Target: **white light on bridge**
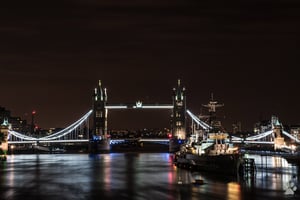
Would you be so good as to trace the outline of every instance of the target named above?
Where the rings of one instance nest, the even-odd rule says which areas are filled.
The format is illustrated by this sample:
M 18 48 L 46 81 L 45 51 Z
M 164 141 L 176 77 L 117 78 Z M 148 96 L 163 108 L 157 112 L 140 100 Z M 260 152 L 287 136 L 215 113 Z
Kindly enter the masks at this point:
M 155 106 L 150 105 L 146 106 L 148 105 L 144 105 L 140 107 L 136 106 L 133 106 L 134 109 L 140 109 L 138 108 L 149 109 L 173 109 L 173 105 L 166 105 L 164 106 L 160 105 L 162 106 L 158 105 L 157 106 L 153 105 Z
M 143 106 L 143 108 L 150 109 L 173 109 L 173 105 L 167 105 L 163 106 Z
M 106 109 L 126 109 L 129 107 L 125 106 L 105 106 Z

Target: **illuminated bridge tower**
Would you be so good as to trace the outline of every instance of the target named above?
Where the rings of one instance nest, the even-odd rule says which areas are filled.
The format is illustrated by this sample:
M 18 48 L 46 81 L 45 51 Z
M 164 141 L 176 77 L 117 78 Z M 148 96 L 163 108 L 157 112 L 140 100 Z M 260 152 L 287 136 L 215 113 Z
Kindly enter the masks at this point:
M 284 146 L 285 142 L 284 143 L 284 138 L 282 136 L 282 124 L 280 123 L 279 122 L 278 118 L 276 116 L 272 116 L 271 122 L 272 120 L 272 127 L 275 138 L 274 136 L 274 148 L 275 150 L 280 149 Z
M 171 116 L 171 120 L 172 138 L 170 141 L 169 151 L 172 152 L 179 150 L 180 145 L 186 138 L 186 102 L 185 87 L 182 86 L 181 83 L 180 79 L 178 79 L 177 88 L 173 88 L 173 97 L 172 95 L 173 101 L 173 111 Z
M 104 88 L 103 90 L 100 79 L 99 82 L 98 86 L 94 89 L 93 100 L 93 128 L 92 137 L 90 141 L 90 151 L 92 152 L 96 152 L 109 150 L 109 141 L 107 137 L 107 111 L 106 107 L 107 97 L 106 89 Z
M 6 120 L 5 118 L 2 124 L 0 124 L 0 137 L 1 135 L 0 140 L 0 161 L 6 160 L 6 156 L 8 149 L 8 134 L 9 126 L 7 118 Z

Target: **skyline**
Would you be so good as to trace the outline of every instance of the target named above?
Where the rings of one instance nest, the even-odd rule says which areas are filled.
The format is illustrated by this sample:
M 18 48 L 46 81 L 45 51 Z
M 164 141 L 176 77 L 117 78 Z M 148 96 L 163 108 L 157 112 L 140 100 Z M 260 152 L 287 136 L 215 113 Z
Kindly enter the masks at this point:
M 130 0 L 125 2 L 116 0 L 110 1 L 47 1 L 43 4 L 33 0 L 25 1 L 7 2 L 0 8 L 1 14 L 0 36 L 1 40 L 0 55 L 0 106 L 10 109 L 13 116 L 30 119 L 31 110 L 37 110 L 36 121 L 41 128 L 66 127 L 92 108 L 92 92 L 100 79 L 108 91 L 108 103 L 133 103 L 140 100 L 146 103 L 171 103 L 172 90 L 180 78 L 187 91 L 187 108 L 195 114 L 200 114 L 202 104 L 208 103 L 212 92 L 217 101 L 226 105 L 219 109 L 226 129 L 231 130 L 231 124 L 237 121 L 242 122 L 242 129 L 252 130 L 253 124 L 261 119 L 269 119 L 275 114 L 283 124 L 300 124 L 300 99 L 299 88 L 300 82 L 297 68 L 299 64 L 300 28 L 300 3 L 294 0 L 229 1 L 225 2 L 216 0 L 210 1 L 154 1 L 146 0 L 137 2 Z M 109 114 L 109 128 L 141 126 L 168 126 L 168 111 L 148 111 L 144 113 L 128 111 L 114 111 Z

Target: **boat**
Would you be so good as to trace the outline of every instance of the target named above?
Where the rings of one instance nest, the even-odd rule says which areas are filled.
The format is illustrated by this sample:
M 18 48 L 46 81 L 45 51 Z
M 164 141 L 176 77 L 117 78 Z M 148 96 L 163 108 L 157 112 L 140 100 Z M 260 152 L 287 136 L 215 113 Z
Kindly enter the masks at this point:
M 230 138 L 228 133 L 224 129 L 219 121 L 216 116 L 216 108 L 224 105 L 222 104 L 218 104 L 218 102 L 213 100 L 213 96 L 208 104 L 203 106 L 208 107 L 209 113 L 207 122 L 201 121 L 204 125 L 202 129 L 197 131 L 192 132 L 191 136 L 188 140 L 188 142 L 181 146 L 180 150 L 175 153 L 174 162 L 177 167 L 182 168 L 186 168 L 191 170 L 200 171 L 219 173 L 227 175 L 236 175 L 239 173 L 243 173 L 243 164 L 244 160 L 242 156 L 239 151 L 239 148 L 235 146 L 230 142 Z M 191 130 L 194 130 L 193 126 Z
M 243 164 L 244 160 L 242 156 L 239 152 L 237 147 L 232 146 L 232 145 L 225 142 L 221 143 L 220 144 L 221 140 L 215 140 L 215 142 L 207 141 L 203 141 L 199 143 L 191 144 L 187 144 L 181 147 L 181 150 L 178 152 L 176 152 L 174 161 L 175 165 L 181 168 L 192 169 L 190 170 L 200 171 L 215 172 L 224 174 L 229 175 L 236 175 L 242 172 L 243 168 Z
M 64 153 L 67 151 L 63 148 L 52 148 L 51 150 L 50 148 L 50 153 L 55 154 Z

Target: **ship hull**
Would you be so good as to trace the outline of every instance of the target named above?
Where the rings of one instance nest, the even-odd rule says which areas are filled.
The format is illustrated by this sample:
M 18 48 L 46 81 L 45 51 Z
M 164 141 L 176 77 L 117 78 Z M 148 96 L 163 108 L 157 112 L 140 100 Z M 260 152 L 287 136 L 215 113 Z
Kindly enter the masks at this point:
M 229 175 L 237 175 L 241 169 L 240 170 L 241 164 L 241 159 L 239 155 L 240 154 L 218 155 L 200 155 L 202 156 L 191 154 L 184 154 L 186 155 L 182 155 L 179 157 L 175 158 L 175 165 L 179 167 L 180 168 L 186 168 L 195 171 L 211 172 L 220 174 Z

